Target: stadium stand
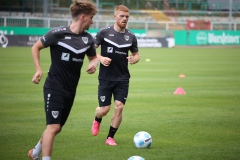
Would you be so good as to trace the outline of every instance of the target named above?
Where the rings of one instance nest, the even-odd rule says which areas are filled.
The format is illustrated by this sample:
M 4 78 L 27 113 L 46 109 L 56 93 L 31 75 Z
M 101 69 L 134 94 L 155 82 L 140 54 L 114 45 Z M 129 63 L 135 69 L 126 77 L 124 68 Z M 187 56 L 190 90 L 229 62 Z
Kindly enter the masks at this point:
M 203 26 L 206 21 L 207 29 L 226 29 L 229 23 L 229 3 L 225 3 L 229 0 L 147 0 L 149 1 L 141 0 L 131 0 L 133 1 L 125 0 L 120 1 L 114 0 L 99 0 L 99 14 L 94 19 L 96 26 L 94 23 L 93 28 L 103 27 L 112 23 L 113 11 L 114 6 L 120 3 L 126 5 L 131 9 L 131 13 L 129 27 L 134 29 L 161 30 L 180 30 L 190 28 L 191 25 L 187 25 L 189 21 L 194 22 L 194 29 L 201 28 L 199 25 Z M 38 27 L 54 27 L 60 25 L 65 25 L 70 23 L 71 18 L 69 15 L 69 5 L 72 1 L 60 0 L 48 0 L 47 8 L 47 13 L 44 13 L 43 4 L 42 5 L 43 0 L 14 0 L 10 1 L 0 1 L 0 26 L 15 26 Z M 232 17 L 233 29 L 240 30 L 240 0 L 233 0 L 233 8 Z M 210 27 L 209 26 L 209 21 L 211 22 Z

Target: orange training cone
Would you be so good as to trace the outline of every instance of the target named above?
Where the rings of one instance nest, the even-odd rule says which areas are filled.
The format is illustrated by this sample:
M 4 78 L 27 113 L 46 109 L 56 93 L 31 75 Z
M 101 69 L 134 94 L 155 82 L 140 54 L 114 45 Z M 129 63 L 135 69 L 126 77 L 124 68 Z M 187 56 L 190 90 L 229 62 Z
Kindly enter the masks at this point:
M 185 74 L 180 74 L 179 77 L 181 78 L 185 78 L 186 77 Z
M 183 95 L 187 93 L 182 89 L 184 88 L 179 87 L 175 90 L 174 94 L 179 94 Z

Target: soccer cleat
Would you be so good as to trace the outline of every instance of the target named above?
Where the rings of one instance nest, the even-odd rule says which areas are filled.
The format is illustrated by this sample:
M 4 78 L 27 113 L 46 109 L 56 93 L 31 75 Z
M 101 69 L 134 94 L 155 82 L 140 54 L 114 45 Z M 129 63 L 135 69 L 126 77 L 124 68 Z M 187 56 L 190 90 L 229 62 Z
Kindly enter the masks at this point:
M 110 137 L 108 137 L 106 141 L 106 144 L 112 146 L 116 146 L 118 144 L 116 144 L 114 139 Z
M 33 157 L 32 152 L 33 154 L 33 149 L 31 149 L 28 153 L 29 158 L 32 160 L 40 160 L 40 157 L 39 156 L 35 157 Z
M 98 134 L 100 129 L 99 130 L 100 126 L 100 122 L 98 122 L 95 120 L 94 119 L 92 126 L 92 133 L 94 136 L 98 136 L 96 135 Z

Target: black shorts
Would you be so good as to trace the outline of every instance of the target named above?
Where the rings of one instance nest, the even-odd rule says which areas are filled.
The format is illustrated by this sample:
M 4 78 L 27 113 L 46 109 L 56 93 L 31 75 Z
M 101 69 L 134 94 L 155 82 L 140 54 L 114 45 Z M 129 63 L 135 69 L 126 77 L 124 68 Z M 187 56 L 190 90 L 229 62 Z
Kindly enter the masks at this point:
M 62 126 L 64 125 L 68 117 L 72 107 L 74 101 L 75 95 L 76 94 L 70 94 L 62 93 L 62 92 L 46 88 L 44 88 L 44 97 L 45 105 L 46 121 L 47 125 L 50 124 L 59 124 Z
M 125 104 L 128 94 L 129 85 L 129 81 L 109 81 L 100 79 L 99 81 L 98 92 L 98 96 L 99 106 L 107 106 L 111 104 L 112 94 L 115 100 L 117 100 Z

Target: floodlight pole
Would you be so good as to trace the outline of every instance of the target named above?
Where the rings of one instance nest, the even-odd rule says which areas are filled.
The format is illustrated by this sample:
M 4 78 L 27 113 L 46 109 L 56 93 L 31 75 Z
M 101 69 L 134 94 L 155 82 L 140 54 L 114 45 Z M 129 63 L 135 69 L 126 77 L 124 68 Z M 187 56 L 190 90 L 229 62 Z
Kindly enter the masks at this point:
M 96 23 L 97 21 L 96 26 L 97 30 L 99 27 L 99 0 L 96 0 L 96 4 L 97 6 L 98 12 L 96 16 Z
M 232 4 L 233 0 L 230 0 L 229 9 L 229 30 L 232 30 Z
M 49 1 L 45 0 L 43 2 L 43 15 L 44 17 L 48 17 L 48 2 Z M 49 27 L 47 21 L 48 20 L 44 20 L 44 24 L 43 24 L 45 28 L 48 27 Z

